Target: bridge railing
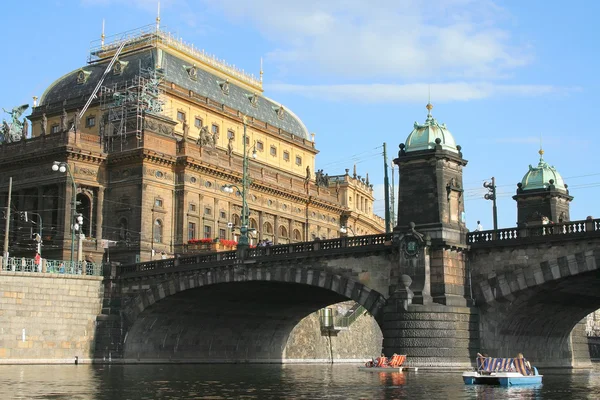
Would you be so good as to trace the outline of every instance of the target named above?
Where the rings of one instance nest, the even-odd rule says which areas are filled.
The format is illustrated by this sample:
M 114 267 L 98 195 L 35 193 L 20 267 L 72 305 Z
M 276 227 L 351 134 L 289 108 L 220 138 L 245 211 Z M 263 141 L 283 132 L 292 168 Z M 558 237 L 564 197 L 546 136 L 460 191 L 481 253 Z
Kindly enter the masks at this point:
M 324 240 L 252 248 L 248 249 L 246 259 L 258 259 L 263 257 L 280 256 L 285 257 L 289 255 L 297 256 L 302 253 L 329 252 L 332 250 L 377 245 L 382 245 L 392 240 L 392 233 L 387 234 L 347 237 Z M 226 252 L 220 252 L 206 253 L 182 256 L 170 259 L 152 261 L 135 264 L 125 265 L 119 267 L 119 275 L 123 276 L 142 273 L 152 271 L 161 272 L 192 265 L 196 266 L 206 264 L 207 268 L 217 266 L 221 264 L 231 264 L 232 261 L 238 260 L 238 255 L 237 251 L 228 251 Z
M 10 257 L 5 260 L 0 255 L 0 262 L 1 270 L 11 272 L 35 272 L 55 274 L 78 275 L 85 275 L 102 276 L 103 273 L 102 264 L 85 261 L 72 261 L 61 260 L 41 259 L 36 263 L 36 259 L 20 257 Z
M 481 231 L 471 232 L 467 234 L 467 243 L 472 245 L 483 244 L 493 242 L 505 242 L 519 240 L 524 240 L 527 238 L 557 238 L 596 234 L 600 235 L 600 219 L 590 219 L 586 220 L 574 221 L 564 223 L 550 224 L 522 227 L 518 227 L 488 231 Z

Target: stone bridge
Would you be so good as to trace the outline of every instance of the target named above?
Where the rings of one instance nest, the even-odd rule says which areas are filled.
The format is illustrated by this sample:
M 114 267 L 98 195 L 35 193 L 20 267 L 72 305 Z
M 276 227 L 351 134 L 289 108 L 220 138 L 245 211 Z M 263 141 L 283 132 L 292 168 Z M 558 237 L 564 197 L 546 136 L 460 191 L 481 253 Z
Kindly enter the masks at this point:
M 328 305 L 350 299 L 365 307 L 381 328 L 384 351 L 407 354 L 414 366 L 468 367 L 477 351 L 507 357 L 521 352 L 541 366 L 579 367 L 589 365 L 589 354 L 583 328 L 578 329 L 580 320 L 600 307 L 600 274 L 597 270 L 600 239 L 600 219 L 552 226 L 469 233 L 466 239 L 470 248 L 446 248 L 441 250 L 465 256 L 464 295 L 465 306 L 439 303 L 435 292 L 449 274 L 436 264 L 436 239 L 422 247 L 422 269 L 403 264 L 402 233 L 345 238 L 250 249 L 242 259 L 236 251 L 196 255 L 119 267 L 107 281 L 103 314 L 99 319 L 95 357 L 113 357 L 135 362 L 166 361 L 281 362 L 289 333 L 303 318 Z M 400 290 L 402 281 L 413 290 Z M 410 276 L 415 283 L 406 282 L 405 276 Z
M 481 350 L 491 354 L 511 355 L 522 352 L 539 363 L 548 366 L 589 366 L 589 352 L 583 325 L 578 325 L 587 315 L 600 308 L 600 220 L 587 220 L 561 224 L 470 233 L 467 240 L 470 245 L 468 265 L 471 273 L 473 296 L 480 315 Z
M 111 359 L 122 357 L 127 360 L 156 361 L 174 359 L 191 361 L 280 362 L 290 332 L 304 317 L 328 305 L 350 299 L 362 305 L 376 320 L 381 321 L 389 290 L 391 244 L 391 235 L 377 235 L 264 247 L 251 248 L 242 260 L 236 251 L 202 254 L 120 267 L 116 279 L 111 280 L 106 294 L 105 315 L 101 318 L 97 357 L 106 358 L 109 350 Z

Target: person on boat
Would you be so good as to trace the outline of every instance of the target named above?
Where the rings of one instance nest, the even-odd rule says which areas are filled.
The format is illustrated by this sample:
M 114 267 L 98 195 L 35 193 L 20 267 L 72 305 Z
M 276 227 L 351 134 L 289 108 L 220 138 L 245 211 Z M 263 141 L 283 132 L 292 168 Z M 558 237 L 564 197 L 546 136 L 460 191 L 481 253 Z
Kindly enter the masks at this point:
M 524 362 L 525 366 L 530 370 L 532 370 L 532 369 L 531 365 L 529 361 L 525 359 Z M 517 358 L 520 359 L 524 359 L 524 357 L 522 353 L 518 353 Z

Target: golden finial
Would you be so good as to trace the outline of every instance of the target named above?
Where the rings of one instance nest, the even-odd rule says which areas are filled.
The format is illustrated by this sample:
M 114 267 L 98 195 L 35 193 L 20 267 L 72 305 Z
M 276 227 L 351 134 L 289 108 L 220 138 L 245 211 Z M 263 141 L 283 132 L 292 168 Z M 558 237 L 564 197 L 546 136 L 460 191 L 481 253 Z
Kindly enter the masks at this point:
M 262 86 L 263 78 L 263 60 L 261 56 L 260 61 L 260 82 Z
M 105 38 L 105 21 L 103 18 L 102 22 L 102 26 L 101 41 L 101 47 L 104 48 Z
M 430 112 L 433 107 L 434 106 L 430 103 L 429 102 L 426 106 L 427 110 Z
M 538 152 L 540 156 L 540 161 L 543 157 L 544 151 L 542 145 L 542 134 L 540 134 L 540 150 Z
M 544 150 L 540 148 L 541 149 L 537 152 L 541 155 L 539 156 L 543 156 L 544 152 Z
M 160 1 L 158 1 L 157 15 L 156 20 L 156 31 L 158 32 L 160 29 Z

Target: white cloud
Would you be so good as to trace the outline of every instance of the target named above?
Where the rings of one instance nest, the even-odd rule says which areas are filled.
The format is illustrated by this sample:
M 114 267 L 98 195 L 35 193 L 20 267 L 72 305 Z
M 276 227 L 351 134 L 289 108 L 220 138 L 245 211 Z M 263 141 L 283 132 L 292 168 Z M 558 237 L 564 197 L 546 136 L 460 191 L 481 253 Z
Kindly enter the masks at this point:
M 430 89 L 434 96 L 436 102 L 465 101 L 482 99 L 494 96 L 508 95 L 513 96 L 537 96 L 553 94 L 562 94 L 579 89 L 575 88 L 560 88 L 549 85 L 508 85 L 489 83 L 478 83 L 459 82 L 428 85 L 419 83 L 411 84 L 355 84 L 321 85 L 269 84 L 265 85 L 267 90 L 277 92 L 285 92 L 312 98 L 326 99 L 332 101 L 347 101 L 369 103 L 408 103 L 425 101 L 424 96 Z
M 507 76 L 515 68 L 528 64 L 533 59 L 527 44 L 512 45 L 509 31 L 498 26 L 507 14 L 490 0 L 379 0 L 375 2 L 360 0 L 305 0 L 300 2 L 267 0 L 255 0 L 251 2 L 241 2 L 234 0 L 205 0 L 213 6 L 224 10 L 234 18 L 249 20 L 278 47 L 269 53 L 269 59 L 287 71 L 307 72 L 312 71 L 327 72 L 338 77 L 355 78 L 366 77 L 415 79 L 420 78 L 495 78 Z

